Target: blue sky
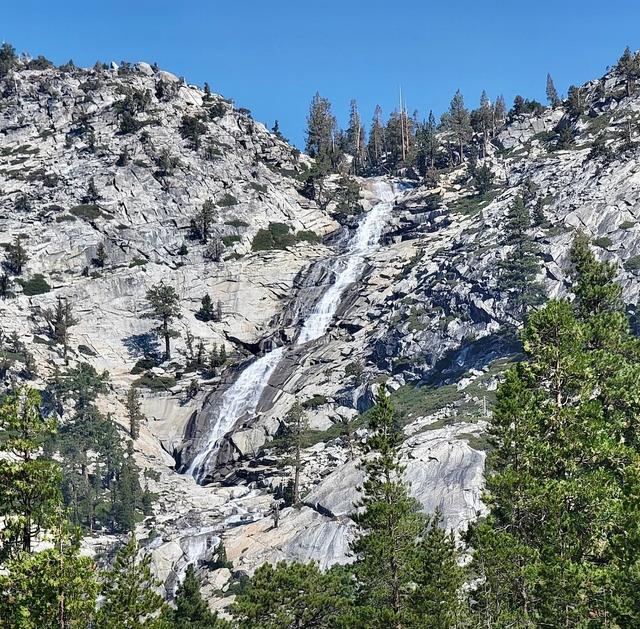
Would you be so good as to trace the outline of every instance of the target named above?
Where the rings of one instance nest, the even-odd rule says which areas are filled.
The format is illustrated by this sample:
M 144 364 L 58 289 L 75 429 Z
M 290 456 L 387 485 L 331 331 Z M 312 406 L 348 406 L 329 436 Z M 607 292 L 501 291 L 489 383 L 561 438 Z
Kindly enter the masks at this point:
M 43 54 L 58 64 L 72 58 L 79 65 L 93 65 L 94 61 L 147 60 L 201 85 L 208 80 L 213 90 L 252 110 L 256 118 L 270 126 L 277 118 L 285 135 L 302 146 L 308 104 L 316 90 L 330 99 L 340 123 L 345 124 L 350 98 L 356 98 L 367 122 L 378 102 L 386 115 L 396 106 L 401 85 L 410 111 L 442 113 L 456 89 L 460 87 L 469 105 L 475 107 L 483 88 L 493 97 L 502 92 L 509 105 L 517 93 L 544 101 L 546 72 L 551 72 L 559 92 L 566 93 L 567 87 L 597 77 L 619 57 L 625 45 L 640 49 L 640 3 L 635 0 L 582 1 L 568 0 L 537 0 L 533 3 L 484 0 L 382 2 L 378 0 L 322 0 L 314 3 L 303 0 L 159 0 L 47 1 L 22 0 L 3 3 L 0 16 L 0 38 L 33 55 Z

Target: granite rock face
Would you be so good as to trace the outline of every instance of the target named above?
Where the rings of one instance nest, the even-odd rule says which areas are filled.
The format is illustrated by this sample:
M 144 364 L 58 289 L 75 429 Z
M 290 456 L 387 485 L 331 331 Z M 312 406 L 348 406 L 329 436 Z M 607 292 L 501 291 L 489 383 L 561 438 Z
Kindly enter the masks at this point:
M 502 234 L 505 213 L 515 197 L 527 190 L 544 208 L 545 222 L 533 230 L 540 249 L 540 280 L 550 298 L 567 294 L 567 251 L 577 229 L 591 236 L 599 257 L 617 264 L 626 302 L 634 308 L 640 292 L 640 155 L 634 126 L 630 144 L 623 136 L 640 110 L 640 97 L 625 97 L 622 80 L 614 71 L 583 87 L 584 113 L 574 117 L 564 104 L 536 115 L 519 115 L 494 137 L 485 160 L 496 176 L 494 190 L 484 199 L 478 199 L 465 165 L 441 176 L 436 188 L 417 181 L 397 192 L 378 245 L 364 254 L 357 280 L 347 285 L 326 335 L 299 346 L 295 342 L 304 318 L 336 279 L 336 266 L 351 230 L 301 194 L 303 176 L 311 161 L 220 96 L 207 94 L 169 73 L 142 63 L 131 66 L 69 71 L 19 69 L 2 83 L 0 121 L 0 247 L 21 235 L 29 257 L 23 276 L 13 282 L 14 297 L 0 301 L 0 327 L 5 338 L 15 332 L 33 353 L 40 368 L 38 386 L 63 364 L 61 349 L 45 339 L 42 310 L 67 297 L 80 322 L 71 329 L 70 365 L 84 360 L 111 373 L 111 389 L 99 402 L 126 434 L 124 403 L 138 361 L 161 353 L 146 313 L 145 291 L 162 280 L 180 295 L 181 310 L 171 363 L 158 360 L 152 375 L 171 378 L 166 390 L 142 389 L 145 420 L 135 446 L 139 465 L 158 474 L 148 478 L 149 489 L 157 495 L 154 515 L 139 526 L 153 559 L 169 595 L 190 562 L 207 562 L 221 538 L 235 569 L 249 573 L 265 560 L 316 560 L 322 566 L 354 560 L 349 547 L 358 530 L 351 519 L 361 480 L 358 445 L 367 437 L 363 419 L 382 380 L 395 397 L 406 433 L 403 455 L 410 491 L 428 513 L 440 508 L 447 527 L 460 531 L 483 512 L 484 435 L 497 382 L 518 346 L 503 330 L 513 323 L 506 296 L 497 287 L 499 263 L 509 251 Z M 204 486 L 178 471 L 193 454 L 194 436 L 207 429 L 207 414 L 236 380 L 240 368 L 275 346 L 287 346 L 256 407 L 232 426 L 216 454 L 217 465 Z M 275 523 L 275 498 L 292 476 L 289 458 L 271 444 L 295 399 L 304 403 L 313 437 L 302 453 L 302 507 L 281 509 Z M 228 368 L 204 375 L 193 370 L 187 339 L 211 349 L 223 345 L 231 359 Z M 283 249 L 260 250 L 253 238 L 272 224 L 294 236 Z M 194 236 L 190 221 L 208 199 L 214 206 L 207 239 Z M 221 321 L 202 321 L 195 316 L 205 293 L 221 306 Z M 366 213 L 378 202 L 380 180 L 360 180 Z M 233 572 L 222 569 L 204 576 L 209 591 L 224 591 Z M 569 149 L 553 150 L 559 127 L 569 127 L 574 141 Z M 29 289 L 40 274 L 50 290 Z M 295 238 L 301 232 L 314 232 L 318 238 Z M 7 378 L 19 375 L 19 365 L 9 368 Z M 598 136 L 607 150 L 593 150 Z M 186 391 L 194 379 L 197 391 Z

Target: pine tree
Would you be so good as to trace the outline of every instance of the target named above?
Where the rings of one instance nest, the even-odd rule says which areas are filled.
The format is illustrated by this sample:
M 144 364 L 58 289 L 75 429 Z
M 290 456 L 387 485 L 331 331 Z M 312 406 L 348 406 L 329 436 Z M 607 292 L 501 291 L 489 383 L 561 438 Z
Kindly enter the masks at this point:
M 547 99 L 551 107 L 556 107 L 560 102 L 560 100 L 551 76 L 550 74 L 547 74 L 546 85 L 546 93 Z
M 612 283 L 614 267 L 597 262 L 583 237 L 578 239 L 572 249 L 575 301 L 555 300 L 531 315 L 522 336 L 527 359 L 510 370 L 499 390 L 492 421 L 494 449 L 490 455 L 487 483 L 492 514 L 486 524 L 475 525 L 471 538 L 480 585 L 473 598 L 486 626 L 636 626 L 640 620 L 636 591 L 640 583 L 636 560 L 640 549 L 640 530 L 629 524 L 640 518 L 640 431 L 637 383 L 640 378 L 640 341 L 629 332 L 629 324 L 620 300 L 620 287 Z
M 171 614 L 172 629 L 220 629 L 231 628 L 230 624 L 218 618 L 217 614 L 209 610 L 207 603 L 203 598 L 200 589 L 200 583 L 195 571 L 193 564 L 188 564 L 184 579 L 177 589 L 175 600 L 175 609 Z
M 7 273 L 2 273 L 0 276 L 0 298 L 5 299 L 12 296 L 11 287 L 12 282 L 10 278 Z
M 479 117 L 482 136 L 483 141 L 482 146 L 483 150 L 481 155 L 486 158 L 487 152 L 487 146 L 493 123 L 493 108 L 485 90 L 483 90 L 480 100 Z
M 472 130 L 470 122 L 470 115 L 465 106 L 463 97 L 459 89 L 451 100 L 449 111 L 445 119 L 446 127 L 453 136 L 458 148 L 460 163 L 464 162 L 464 146 L 468 143 L 472 136 Z
M 315 564 L 289 564 L 282 562 L 274 566 L 265 563 L 257 569 L 246 588 L 236 599 L 230 609 L 239 629 L 333 629 L 344 626 L 343 621 L 353 602 L 353 584 L 346 571 L 339 566 L 322 573 Z
M 293 474 L 293 487 L 292 504 L 298 507 L 301 501 L 300 494 L 300 475 L 302 468 L 301 453 L 303 445 L 303 438 L 308 426 L 305 410 L 299 402 L 295 402 L 286 415 L 282 425 L 282 431 L 283 441 L 292 458 Z
M 62 345 L 65 364 L 68 364 L 69 334 L 69 328 L 78 324 L 79 320 L 74 316 L 72 306 L 68 299 L 58 296 L 55 308 L 48 309 L 42 312 L 48 327 L 49 335 L 54 342 Z
M 79 540 L 67 532 L 64 525 L 60 523 L 51 548 L 33 554 L 23 553 L 7 562 L 0 578 L 0 617 L 3 627 L 14 629 L 84 629 L 90 625 L 94 614 L 98 587 L 95 576 L 95 566 L 90 558 L 80 555 Z
M 439 144 L 437 136 L 437 126 L 435 117 L 431 109 L 427 121 L 418 127 L 416 133 L 417 155 L 416 159 L 418 169 L 421 175 L 425 176 L 428 170 L 434 168 Z
M 497 98 L 493 107 L 493 133 L 495 134 L 496 130 L 503 125 L 506 119 L 506 106 L 505 101 L 503 95 L 499 95 Z
M 215 205 L 211 199 L 205 201 L 201 208 L 195 212 L 191 220 L 191 230 L 194 237 L 199 239 L 205 245 L 208 241 L 210 228 L 215 216 Z
M 161 281 L 159 284 L 154 285 L 147 291 L 146 296 L 150 308 L 149 312 L 142 315 L 145 318 L 156 319 L 159 323 L 158 327 L 154 329 L 154 332 L 163 338 L 165 343 L 165 360 L 171 359 L 170 343 L 170 339 L 178 337 L 179 333 L 171 327 L 174 320 L 181 317 L 179 298 L 174 288 L 166 285 Z
M 328 99 L 321 97 L 319 93 L 316 93 L 312 101 L 307 121 L 307 132 L 306 151 L 310 157 L 315 158 L 324 175 L 330 171 L 334 153 L 334 138 L 336 130 L 336 122 L 335 118 L 331 112 L 331 105 Z
M 366 147 L 364 130 L 356 101 L 352 100 L 350 104 L 350 114 L 349 125 L 346 134 L 347 151 L 353 158 L 353 170 L 355 174 L 360 174 L 364 170 L 366 163 Z
M 409 496 L 402 477 L 405 467 L 401 464 L 399 449 L 403 439 L 401 429 L 396 421 L 390 399 L 384 388 L 380 387 L 369 420 L 370 436 L 365 444 L 362 466 L 366 475 L 362 488 L 363 498 L 356 506 L 365 509 L 355 517 L 364 533 L 351 545 L 357 556 L 354 571 L 358 587 L 359 606 L 354 612 L 358 626 L 382 628 L 419 627 L 444 629 L 451 627 L 459 612 L 458 590 L 462 584 L 462 575 L 457 567 L 455 545 L 452 538 L 438 529 L 439 516 L 430 519 L 421 514 L 417 502 Z
M 631 52 L 630 48 L 627 46 L 618 62 L 618 68 L 623 75 L 625 80 L 626 94 L 628 98 L 632 95 L 635 81 L 640 77 L 640 56 Z
M 382 110 L 380 106 L 376 105 L 369 135 L 369 140 L 367 150 L 370 163 L 374 171 L 378 170 L 382 165 L 385 141 L 384 134 L 384 126 L 382 118 Z
M 3 398 L 0 407 L 0 426 L 2 433 L 0 444 L 0 515 L 3 520 L 2 543 L 2 556 L 15 555 L 18 550 L 29 553 L 32 549 L 33 540 L 44 530 L 53 525 L 57 509 L 61 502 L 60 485 L 60 469 L 58 463 L 41 455 L 43 443 L 56 431 L 56 420 L 44 418 L 41 413 L 41 396 L 37 390 L 26 388 L 19 388 Z
M 99 242 L 96 249 L 96 254 L 92 262 L 99 268 L 103 268 L 105 266 L 108 257 L 105 245 L 103 242 Z
M 136 538 L 133 534 L 129 540 L 117 553 L 113 566 L 102 574 L 101 594 L 104 598 L 102 605 L 98 611 L 96 619 L 96 629 L 169 629 L 170 625 L 167 621 L 168 610 L 163 598 L 156 591 L 160 584 L 153 576 L 150 567 L 151 555 L 144 553 L 139 557 L 139 550 Z
M 535 241 L 530 234 L 531 220 L 529 212 L 525 206 L 522 197 L 517 196 L 507 213 L 504 228 L 505 237 L 503 243 L 510 247 L 505 259 L 500 264 L 500 273 L 498 281 L 498 286 L 500 290 L 507 292 L 512 316 L 519 321 L 523 319 L 529 307 L 540 303 L 543 297 L 543 291 L 541 286 L 534 281 L 540 267 Z
M 127 393 L 126 406 L 127 412 L 129 419 L 129 432 L 132 439 L 136 440 L 139 435 L 140 424 L 144 416 L 141 410 L 140 397 L 138 389 L 134 386 L 131 385 Z
M 216 320 L 216 314 L 214 308 L 213 301 L 211 297 L 208 293 L 202 297 L 201 302 L 201 306 L 195 317 L 203 321 L 212 321 Z
M 29 257 L 26 250 L 22 244 L 22 236 L 16 235 L 11 243 L 7 244 L 5 249 L 6 253 L 5 267 L 12 273 L 16 275 L 21 275 Z

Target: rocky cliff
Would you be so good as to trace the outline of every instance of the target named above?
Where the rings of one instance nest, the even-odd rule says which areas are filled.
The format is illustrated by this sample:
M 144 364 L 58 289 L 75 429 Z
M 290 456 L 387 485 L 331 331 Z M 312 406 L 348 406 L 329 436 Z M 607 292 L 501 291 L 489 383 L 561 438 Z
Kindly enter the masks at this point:
M 618 263 L 626 302 L 636 307 L 640 264 L 640 157 L 637 146 L 640 97 L 627 97 L 623 79 L 613 71 L 581 88 L 579 112 L 564 103 L 538 114 L 515 116 L 490 144 L 485 161 L 496 175 L 493 190 L 478 198 L 466 165 L 443 171 L 436 187 L 414 180 L 396 188 L 389 212 L 381 218 L 381 242 L 362 250 L 349 249 L 351 233 L 332 218 L 332 203 L 323 209 L 299 193 L 309 160 L 221 96 L 205 93 L 170 74 L 142 63 L 82 70 L 17 70 L 3 81 L 0 114 L 0 247 L 22 234 L 29 258 L 14 297 L 0 301 L 0 326 L 5 337 L 15 332 L 37 357 L 41 383 L 63 364 L 60 349 L 42 336 L 42 311 L 60 296 L 68 298 L 80 321 L 71 330 L 71 362 L 86 361 L 111 373 L 111 390 L 100 402 L 127 431 L 123 403 L 129 386 L 148 368 L 146 383 L 160 381 L 167 386 L 143 388 L 145 421 L 135 447 L 140 465 L 157 473 L 148 485 L 157 495 L 154 514 L 139 527 L 154 555 L 156 569 L 170 593 L 186 563 L 208 560 L 221 537 L 236 572 L 279 558 L 316 559 L 323 565 L 349 561 L 349 542 L 356 531 L 350 516 L 361 477 L 356 444 L 364 436 L 366 413 L 377 385 L 386 380 L 404 424 L 406 472 L 413 493 L 429 512 L 441 508 L 448 526 L 460 529 L 483 512 L 481 499 L 486 425 L 499 374 L 519 350 L 507 301 L 497 284 L 499 263 L 510 249 L 503 241 L 504 214 L 516 195 L 525 193 L 544 210 L 545 221 L 534 230 L 542 261 L 540 278 L 549 297 L 565 291 L 567 249 L 577 229 L 591 236 L 601 257 Z M 277 346 L 283 351 L 254 407 L 233 420 L 200 485 L 186 471 L 217 420 L 221 399 L 255 357 Z M 286 459 L 271 443 L 295 398 L 303 403 L 311 426 L 303 455 L 303 507 L 282 509 L 277 528 L 270 513 L 277 493 L 291 475 Z M 144 318 L 146 289 L 162 280 L 176 288 L 182 302 L 172 362 L 158 362 L 149 320 Z M 356 250 L 357 272 L 344 288 L 326 333 L 302 343 L 295 342 L 306 319 L 343 271 Z M 188 338 L 208 347 L 224 345 L 232 364 L 211 378 L 190 368 Z M 192 217 L 209 199 L 214 209 L 209 238 L 193 237 Z M 221 304 L 222 320 L 205 322 L 194 317 L 206 292 Z M 368 212 L 380 204 L 380 180 L 361 180 L 361 203 Z M 261 251 L 255 238 L 276 227 L 290 236 L 282 247 Z M 225 569 L 207 572 L 210 590 L 225 590 L 233 575 Z M 7 379 L 18 373 L 19 364 L 7 369 Z M 558 136 L 571 139 L 558 148 Z

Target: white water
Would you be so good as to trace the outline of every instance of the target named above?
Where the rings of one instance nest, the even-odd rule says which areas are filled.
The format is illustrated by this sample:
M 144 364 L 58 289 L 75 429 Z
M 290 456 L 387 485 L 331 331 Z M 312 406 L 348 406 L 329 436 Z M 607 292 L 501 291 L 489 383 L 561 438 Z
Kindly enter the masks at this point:
M 366 215 L 361 221 L 355 233 L 349 240 L 344 254 L 335 260 L 333 268 L 336 278 L 335 282 L 330 286 L 306 318 L 296 342 L 299 345 L 319 338 L 325 334 L 337 311 L 343 294 L 347 287 L 358 279 L 366 257 L 378 243 L 394 198 L 393 188 L 386 182 L 374 182 L 375 192 L 379 201 Z M 214 460 L 219 447 L 219 442 L 233 427 L 238 420 L 245 415 L 254 413 L 265 389 L 281 359 L 285 348 L 280 347 L 264 355 L 250 364 L 239 376 L 235 382 L 223 395 L 218 412 L 218 420 L 214 423 L 205 443 L 187 471 L 200 483 L 207 472 L 206 464 L 208 460 Z
M 246 414 L 254 413 L 258 404 L 259 400 L 282 356 L 285 347 L 279 347 L 254 361 L 242 371 L 232 386 L 226 390 L 222 398 L 218 413 L 218 420 L 213 424 L 212 429 L 200 451 L 191 464 L 188 470 L 199 482 L 206 471 L 204 465 L 208 459 L 217 453 L 218 441 L 228 432 L 232 429 L 237 420 Z

